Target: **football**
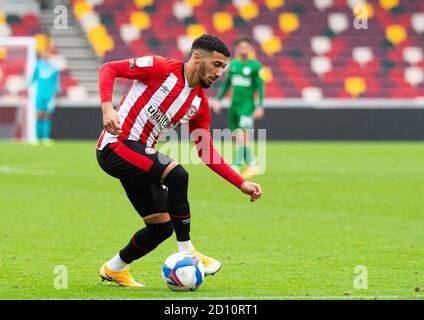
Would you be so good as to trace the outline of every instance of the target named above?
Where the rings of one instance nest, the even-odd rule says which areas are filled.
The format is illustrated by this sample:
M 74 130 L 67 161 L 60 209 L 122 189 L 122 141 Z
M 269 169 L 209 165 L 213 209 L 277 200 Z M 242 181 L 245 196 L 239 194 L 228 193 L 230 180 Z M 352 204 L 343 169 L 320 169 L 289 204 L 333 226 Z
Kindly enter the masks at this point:
M 189 252 L 180 252 L 173 254 L 167 258 L 162 267 L 162 276 L 164 281 L 168 288 L 175 291 L 194 291 L 202 284 L 204 277 L 204 266 L 200 259 Z

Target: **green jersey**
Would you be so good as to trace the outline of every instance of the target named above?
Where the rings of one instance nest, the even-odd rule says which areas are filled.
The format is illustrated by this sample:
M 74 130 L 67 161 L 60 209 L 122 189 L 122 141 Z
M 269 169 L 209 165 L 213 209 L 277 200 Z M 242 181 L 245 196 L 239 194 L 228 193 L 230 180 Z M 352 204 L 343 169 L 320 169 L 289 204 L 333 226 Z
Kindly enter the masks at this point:
M 231 61 L 227 75 L 223 83 L 220 88 L 217 99 L 221 101 L 231 85 L 232 89 L 232 93 L 230 109 L 241 115 L 247 115 L 252 114 L 255 108 L 255 91 L 258 90 L 258 104 L 261 108 L 263 104 L 264 88 L 263 81 L 260 75 L 261 65 L 256 59 L 250 59 L 244 62 L 238 59 L 235 59 Z

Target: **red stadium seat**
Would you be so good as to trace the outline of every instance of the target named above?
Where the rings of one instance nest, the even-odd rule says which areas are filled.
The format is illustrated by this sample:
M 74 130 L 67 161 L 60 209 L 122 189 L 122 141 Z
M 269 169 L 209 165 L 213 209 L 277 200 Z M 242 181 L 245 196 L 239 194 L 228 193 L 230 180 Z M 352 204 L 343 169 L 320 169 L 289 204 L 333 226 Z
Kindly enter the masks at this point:
M 34 36 L 39 37 L 42 33 L 42 28 L 38 17 L 34 14 L 26 14 L 22 16 L 9 16 L 9 25 L 6 20 L 4 25 L 0 25 L 0 35 L 7 36 Z M 20 93 L 20 86 L 21 80 L 15 76 L 18 76 L 24 74 L 23 66 L 25 65 L 25 56 L 9 56 L 6 64 L 1 63 L 1 58 L 0 61 L 0 66 L 1 70 L 0 75 L 0 83 L 4 86 L 9 85 L 11 89 L 15 88 L 16 93 Z M 66 61 L 63 60 L 63 56 L 58 56 L 56 60 L 61 66 L 61 85 L 63 90 L 60 95 L 66 95 L 66 88 L 70 86 L 77 86 L 78 82 L 66 71 Z M 52 53 L 56 54 L 55 49 L 52 47 Z M 9 34 L 4 33 L 9 29 Z
M 231 48 L 235 39 L 242 34 L 252 37 L 257 59 L 271 69 L 272 81 L 266 84 L 266 97 L 305 97 L 309 99 L 344 97 L 413 97 L 423 90 L 419 68 L 424 69 L 424 7 L 420 1 L 390 0 L 368 1 L 364 8 L 369 15 L 368 30 L 356 30 L 352 22 L 355 16 L 354 7 L 361 1 L 353 0 L 316 0 L 312 1 L 248 0 L 197 0 L 183 1 L 133 0 L 124 2 L 117 0 L 92 1 L 72 0 L 72 7 L 76 10 L 75 15 L 80 16 L 90 10 L 99 16 L 106 33 L 100 36 L 109 41 L 111 45 L 100 49 L 104 60 L 121 59 L 128 56 L 150 54 L 159 54 L 185 59 L 192 38 L 203 32 L 218 34 Z M 4 18 L 6 24 L 0 25 L 0 35 L 34 35 L 42 31 L 37 16 L 31 14 L 22 16 L 8 16 Z M 64 72 L 64 85 L 70 87 L 79 85 Z M 2 67 L 3 80 L 15 70 Z M 344 89 L 347 78 L 355 79 L 349 83 L 350 93 Z M 211 88 L 210 96 L 216 95 L 218 84 Z

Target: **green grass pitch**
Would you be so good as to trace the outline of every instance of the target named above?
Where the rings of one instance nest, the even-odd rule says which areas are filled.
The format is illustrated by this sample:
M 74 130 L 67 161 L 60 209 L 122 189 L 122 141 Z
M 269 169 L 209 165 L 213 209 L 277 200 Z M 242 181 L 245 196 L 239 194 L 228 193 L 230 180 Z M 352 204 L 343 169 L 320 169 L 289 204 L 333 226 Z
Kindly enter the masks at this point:
M 132 265 L 133 277 L 146 283 L 147 288 L 131 289 L 101 283 L 98 272 L 102 263 L 116 253 L 141 226 L 142 222 L 127 200 L 119 182 L 101 171 L 95 159 L 95 142 L 57 142 L 53 147 L 0 143 L 0 299 L 388 299 L 421 299 L 424 295 L 419 289 L 424 289 L 424 145 L 419 143 L 269 142 L 267 146 L 267 169 L 265 174 L 252 180 L 262 184 L 264 194 L 261 200 L 254 203 L 203 165 L 185 165 L 190 174 L 189 194 L 192 211 L 192 239 L 198 250 L 219 259 L 223 264 L 222 270 L 215 276 L 208 277 L 196 292 L 171 292 L 161 280 L 161 266 L 166 257 L 176 250 L 175 235 L 152 253 Z M 68 271 L 67 289 L 55 289 L 55 266 L 64 265 Z M 356 266 L 365 266 L 367 274 L 354 272 Z

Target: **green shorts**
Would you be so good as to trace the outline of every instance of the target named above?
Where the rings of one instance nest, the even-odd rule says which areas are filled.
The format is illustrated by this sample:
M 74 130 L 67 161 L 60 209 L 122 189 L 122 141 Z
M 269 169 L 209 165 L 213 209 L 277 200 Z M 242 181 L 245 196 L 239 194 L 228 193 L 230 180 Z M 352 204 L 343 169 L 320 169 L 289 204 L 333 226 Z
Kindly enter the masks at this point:
M 241 115 L 235 112 L 235 111 L 230 108 L 229 111 L 229 127 L 231 131 L 233 131 L 237 129 L 253 129 L 254 125 L 253 114 Z

